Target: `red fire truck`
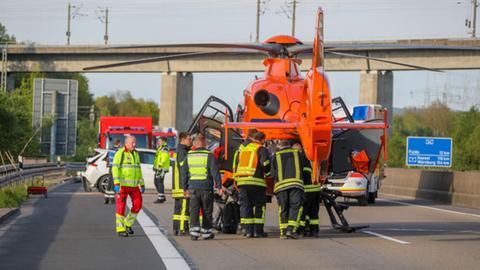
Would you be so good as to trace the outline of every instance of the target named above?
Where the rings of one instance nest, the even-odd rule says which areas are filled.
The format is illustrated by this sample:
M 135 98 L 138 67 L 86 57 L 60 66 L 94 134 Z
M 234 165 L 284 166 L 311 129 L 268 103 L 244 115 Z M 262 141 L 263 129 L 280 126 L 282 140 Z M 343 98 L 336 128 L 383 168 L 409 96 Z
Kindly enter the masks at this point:
M 99 133 L 99 147 L 103 149 L 110 149 L 113 145 L 114 140 L 119 138 L 123 146 L 125 136 L 130 135 L 134 136 L 136 139 L 136 148 L 152 148 L 152 117 L 140 117 L 118 116 L 100 116 Z

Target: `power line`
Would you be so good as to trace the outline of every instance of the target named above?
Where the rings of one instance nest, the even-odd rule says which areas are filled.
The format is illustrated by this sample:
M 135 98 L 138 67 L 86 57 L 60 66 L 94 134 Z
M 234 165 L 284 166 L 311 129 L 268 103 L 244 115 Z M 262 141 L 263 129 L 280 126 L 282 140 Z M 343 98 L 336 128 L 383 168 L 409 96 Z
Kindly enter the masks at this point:
M 77 17 L 83 17 L 88 15 L 81 13 L 80 12 L 80 8 L 84 5 L 82 4 L 78 5 L 80 6 L 71 5 L 69 2 L 68 6 L 68 10 L 67 29 L 66 35 L 67 37 L 67 45 L 70 45 L 71 29 L 71 20 L 75 19 Z M 73 7 L 73 11 L 72 9 Z
M 285 2 L 283 6 L 282 4 L 280 7 L 281 10 L 276 13 L 278 14 L 282 14 L 286 15 L 287 18 L 292 20 L 292 36 L 295 36 L 295 27 L 296 13 L 296 9 L 298 2 L 297 0 L 291 0 L 291 2 Z
M 108 44 L 108 38 L 109 40 L 108 31 L 108 24 L 109 14 L 108 7 L 103 8 L 99 7 L 95 12 L 97 13 L 97 18 L 105 25 L 104 42 L 107 47 Z
M 270 1 L 270 0 L 263 1 L 259 0 L 257 0 L 256 19 L 256 37 L 255 42 L 259 43 L 260 27 L 260 16 L 264 14 L 265 14 L 266 10 L 267 10 L 267 6 Z M 262 6 L 263 4 L 263 8 L 262 10 Z

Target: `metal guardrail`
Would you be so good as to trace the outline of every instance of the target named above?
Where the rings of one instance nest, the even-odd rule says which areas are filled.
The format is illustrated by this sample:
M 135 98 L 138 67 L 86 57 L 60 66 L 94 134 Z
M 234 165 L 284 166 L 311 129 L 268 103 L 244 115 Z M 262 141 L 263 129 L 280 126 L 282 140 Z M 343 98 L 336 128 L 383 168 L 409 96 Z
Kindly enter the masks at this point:
M 6 175 L 12 172 L 15 172 L 15 166 L 11 165 L 3 165 L 5 166 L 0 166 L 0 174 L 1 176 Z
M 84 162 L 68 162 L 66 165 L 68 170 L 85 170 L 86 168 L 86 163 Z
M 12 166 L 13 170 L 9 172 L 9 173 L 5 175 L 0 177 L 0 188 L 12 183 L 26 180 L 36 175 L 43 174 L 48 172 L 65 170 L 68 167 L 64 165 L 58 167 L 56 163 L 41 163 L 37 164 L 26 164 L 23 166 L 23 170 L 17 171 L 11 164 L 6 166 Z M 5 173 L 5 168 L 1 168 Z

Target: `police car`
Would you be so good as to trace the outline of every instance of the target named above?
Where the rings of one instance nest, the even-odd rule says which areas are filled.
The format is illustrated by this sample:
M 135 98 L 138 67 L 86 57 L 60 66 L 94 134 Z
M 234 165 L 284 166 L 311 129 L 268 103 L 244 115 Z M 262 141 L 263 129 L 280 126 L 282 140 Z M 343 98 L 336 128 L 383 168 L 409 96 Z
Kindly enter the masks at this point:
M 85 172 L 82 172 L 81 175 L 85 191 L 90 191 L 94 188 L 103 193 L 106 189 L 108 185 L 109 169 L 107 166 L 108 152 L 104 149 L 96 149 L 97 154 L 93 157 L 87 158 L 87 163 Z M 156 151 L 151 149 L 137 148 L 137 152 L 139 153 L 141 169 L 145 184 L 146 189 L 155 189 L 153 165 L 155 157 Z M 164 179 L 165 189 L 171 189 L 172 183 L 172 175 L 171 170 L 166 174 Z

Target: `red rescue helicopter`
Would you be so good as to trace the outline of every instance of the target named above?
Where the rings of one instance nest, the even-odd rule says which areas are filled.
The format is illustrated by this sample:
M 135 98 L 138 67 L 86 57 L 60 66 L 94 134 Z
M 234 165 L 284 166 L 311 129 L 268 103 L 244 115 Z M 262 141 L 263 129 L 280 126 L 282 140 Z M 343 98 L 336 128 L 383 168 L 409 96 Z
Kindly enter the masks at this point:
M 345 53 L 346 49 L 353 49 L 356 45 L 336 46 L 325 46 L 323 35 L 323 10 L 318 8 L 313 45 L 306 45 L 295 37 L 282 35 L 272 37 L 260 44 L 194 44 L 146 45 L 115 47 L 109 47 L 105 49 L 144 48 L 149 47 L 210 48 L 215 50 L 184 53 L 89 67 L 84 70 L 93 70 L 128 65 L 187 58 L 206 57 L 217 54 L 233 54 L 237 55 L 259 53 L 268 55 L 263 62 L 266 75 L 251 82 L 244 92 L 244 106 L 238 105 L 235 115 L 227 104 L 214 96 L 210 97 L 195 118 L 190 128 L 189 132 L 200 132 L 205 134 L 212 149 L 221 145 L 225 150 L 225 164 L 231 164 L 233 153 L 246 136 L 248 129 L 254 128 L 265 133 L 267 141 L 291 139 L 300 141 L 307 157 L 311 160 L 313 181 L 323 185 L 334 172 L 356 170 L 350 155 L 352 149 L 364 150 L 369 158 L 366 173 L 372 175 L 381 159 L 387 160 L 387 130 L 388 126 L 387 109 L 382 110 L 384 116 L 372 121 L 359 123 L 355 122 L 341 98 L 331 98 L 331 92 L 324 68 L 324 54 L 361 58 L 406 66 L 417 69 L 434 71 L 438 70 L 408 64 L 389 61 L 357 54 Z M 349 207 L 334 201 L 342 193 L 324 188 L 321 196 L 334 228 L 349 232 L 359 228 L 350 226 L 343 215 L 343 211 Z M 401 45 L 389 44 L 388 48 L 420 48 L 446 50 L 457 49 L 478 50 L 479 48 L 443 46 L 413 45 Z M 311 66 L 303 79 L 299 66 L 303 61 L 297 57 L 301 54 L 312 54 Z M 339 119 L 335 114 L 338 110 L 344 111 Z M 231 172 L 231 166 L 226 165 L 225 169 Z M 338 223 L 333 211 L 342 223 Z

